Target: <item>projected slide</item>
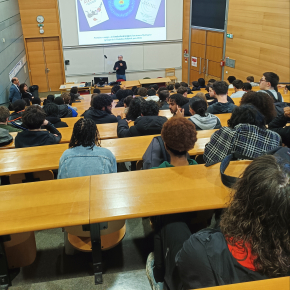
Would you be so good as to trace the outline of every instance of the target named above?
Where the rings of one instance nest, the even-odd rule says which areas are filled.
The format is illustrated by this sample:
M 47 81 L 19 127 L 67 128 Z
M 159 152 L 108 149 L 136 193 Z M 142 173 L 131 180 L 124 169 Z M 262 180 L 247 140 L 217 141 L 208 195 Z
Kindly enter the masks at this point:
M 118 43 L 137 42 L 166 40 L 166 0 L 76 0 L 78 27 L 79 45 L 103 44 Z

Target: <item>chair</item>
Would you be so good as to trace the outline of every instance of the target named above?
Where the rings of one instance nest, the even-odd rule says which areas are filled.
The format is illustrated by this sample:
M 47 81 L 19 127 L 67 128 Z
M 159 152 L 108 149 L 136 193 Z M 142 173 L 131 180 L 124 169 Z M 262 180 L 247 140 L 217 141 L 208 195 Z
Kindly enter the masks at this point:
M 118 79 L 117 82 L 125 82 L 125 80 L 123 79 Z
M 46 171 L 42 171 L 31 173 L 22 173 L 10 175 L 9 178 L 10 184 L 15 184 L 31 182 L 38 181 L 52 180 L 54 179 L 54 175 L 52 171 L 50 170 Z
M 177 81 L 177 77 L 175 75 L 175 68 L 167 68 L 169 69 L 165 69 L 165 77 L 169 78 L 171 80 L 170 84 L 173 84 Z

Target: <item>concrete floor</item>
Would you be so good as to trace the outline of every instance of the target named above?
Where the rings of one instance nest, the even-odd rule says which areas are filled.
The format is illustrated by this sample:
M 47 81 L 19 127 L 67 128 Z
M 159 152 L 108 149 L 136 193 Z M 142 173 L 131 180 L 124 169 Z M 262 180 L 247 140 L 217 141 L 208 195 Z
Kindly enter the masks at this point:
M 51 289 L 55 290 L 62 289 L 97 289 L 95 290 L 108 289 L 112 290 L 131 289 L 151 289 L 146 276 L 145 269 L 146 260 L 148 255 L 153 249 L 153 238 L 148 219 L 134 219 L 132 220 L 127 220 L 127 228 L 126 235 L 122 242 L 113 249 L 103 252 L 103 276 L 104 284 L 95 286 L 94 283 L 91 253 L 78 252 L 73 256 L 67 256 L 64 252 L 64 235 L 61 229 L 56 229 L 36 232 L 37 254 L 36 259 L 32 265 L 21 269 L 20 273 L 12 282 L 11 290 L 18 290 Z

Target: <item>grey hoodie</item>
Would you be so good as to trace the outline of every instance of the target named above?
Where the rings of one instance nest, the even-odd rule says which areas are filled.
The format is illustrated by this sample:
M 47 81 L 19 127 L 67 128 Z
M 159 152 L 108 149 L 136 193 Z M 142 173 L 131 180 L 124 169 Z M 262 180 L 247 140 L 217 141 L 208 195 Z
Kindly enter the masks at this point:
M 209 113 L 205 113 L 207 114 L 203 117 L 197 114 L 193 115 L 194 116 L 190 117 L 190 121 L 191 121 L 195 124 L 196 128 L 196 130 L 207 130 L 218 129 L 222 128 L 221 123 L 218 117 Z

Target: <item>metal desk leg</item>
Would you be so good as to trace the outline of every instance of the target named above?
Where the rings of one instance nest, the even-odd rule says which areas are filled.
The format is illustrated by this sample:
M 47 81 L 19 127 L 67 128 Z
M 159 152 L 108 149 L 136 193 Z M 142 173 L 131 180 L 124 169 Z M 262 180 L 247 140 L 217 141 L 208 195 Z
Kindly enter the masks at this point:
M 10 236 L 0 236 L 0 289 L 3 289 L 8 290 L 9 286 L 11 286 L 11 282 L 9 274 L 8 265 L 5 250 L 4 245 L 3 243 L 10 240 Z
M 92 245 L 93 266 L 93 267 L 95 279 L 95 284 L 101 284 L 103 283 L 102 272 L 102 256 L 101 245 L 100 228 L 100 224 L 96 223 L 97 224 L 90 224 L 91 241 Z

